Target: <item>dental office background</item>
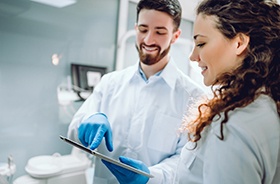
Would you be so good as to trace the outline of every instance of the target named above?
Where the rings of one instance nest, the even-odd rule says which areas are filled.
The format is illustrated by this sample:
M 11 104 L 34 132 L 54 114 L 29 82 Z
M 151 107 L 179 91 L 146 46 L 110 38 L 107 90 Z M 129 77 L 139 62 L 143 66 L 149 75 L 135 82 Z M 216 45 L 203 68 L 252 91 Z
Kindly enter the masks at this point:
M 106 68 L 106 72 L 122 69 L 136 63 L 138 59 L 138 54 L 135 47 L 135 37 L 134 26 L 136 18 L 136 6 L 137 0 L 0 0 L 0 163 L 7 162 L 7 158 L 11 156 L 16 166 L 15 178 L 26 174 L 25 167 L 29 158 L 40 155 L 50 155 L 57 153 L 62 155 L 70 154 L 72 147 L 59 139 L 59 135 L 66 135 L 69 124 L 74 114 L 83 102 L 74 90 L 71 68 L 71 63 Z M 200 70 L 195 64 L 190 63 L 188 58 L 192 48 L 192 28 L 194 17 L 193 10 L 199 0 L 180 0 L 183 8 L 182 35 L 175 45 L 171 49 L 172 56 L 179 67 L 187 74 L 203 86 Z M 98 80 L 99 75 L 93 75 L 92 80 Z

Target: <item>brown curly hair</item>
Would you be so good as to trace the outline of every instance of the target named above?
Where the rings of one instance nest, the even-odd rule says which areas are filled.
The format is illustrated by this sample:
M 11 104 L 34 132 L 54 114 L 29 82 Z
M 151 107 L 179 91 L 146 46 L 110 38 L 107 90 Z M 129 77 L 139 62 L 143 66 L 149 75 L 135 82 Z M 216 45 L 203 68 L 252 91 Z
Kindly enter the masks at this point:
M 223 129 L 223 124 L 227 122 L 229 118 L 228 113 L 238 107 L 244 107 L 251 103 L 261 94 L 265 94 L 271 97 L 276 103 L 278 114 L 280 117 L 280 55 L 280 38 L 280 8 L 278 3 L 272 0 L 204 0 L 199 5 L 196 13 L 208 16 L 217 16 L 216 28 L 227 38 L 232 39 L 239 33 L 243 33 L 250 37 L 250 41 L 247 50 L 247 54 L 241 65 L 233 71 L 220 75 L 212 86 L 213 98 L 198 106 L 198 116 L 192 121 L 184 124 L 183 128 L 187 129 L 190 141 L 197 142 L 201 137 L 201 133 L 206 126 L 210 125 L 214 117 L 222 117 L 221 114 L 225 114 L 220 127 L 221 135 L 220 139 L 224 140 Z

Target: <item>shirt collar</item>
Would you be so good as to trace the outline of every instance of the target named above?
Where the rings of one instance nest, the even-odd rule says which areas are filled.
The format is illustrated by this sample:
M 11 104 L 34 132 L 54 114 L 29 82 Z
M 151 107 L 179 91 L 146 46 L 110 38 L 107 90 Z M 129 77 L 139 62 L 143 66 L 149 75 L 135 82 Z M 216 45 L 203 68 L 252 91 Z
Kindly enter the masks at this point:
M 147 80 L 146 76 L 140 66 L 139 64 L 138 70 L 140 74 L 140 75 L 145 82 L 147 83 L 148 82 L 148 78 Z M 161 74 L 162 70 L 153 75 L 154 76 L 159 76 Z
M 178 72 L 179 72 L 175 63 L 171 57 L 169 61 L 167 64 L 164 69 L 156 73 L 155 76 L 158 76 L 162 78 L 170 87 L 174 89 L 175 87 L 178 76 Z M 133 71 L 135 71 L 131 73 L 131 78 L 129 79 L 133 80 L 134 77 L 140 77 L 145 81 L 147 81 L 147 79 L 142 70 L 140 67 L 140 66 L 139 62 L 132 67 L 134 68 Z
M 170 87 L 174 89 L 177 81 L 177 79 L 179 76 L 179 72 L 180 72 L 177 67 L 175 63 L 172 58 L 170 60 L 162 71 L 160 75 Z

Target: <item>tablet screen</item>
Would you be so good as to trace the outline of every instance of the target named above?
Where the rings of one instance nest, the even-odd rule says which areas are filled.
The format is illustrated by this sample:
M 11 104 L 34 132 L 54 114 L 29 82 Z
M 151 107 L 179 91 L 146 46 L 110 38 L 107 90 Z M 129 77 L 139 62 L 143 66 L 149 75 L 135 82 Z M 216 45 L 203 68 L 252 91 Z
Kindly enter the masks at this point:
M 147 177 L 152 178 L 153 176 L 148 173 L 144 172 L 145 171 L 140 170 L 128 165 L 114 159 L 100 153 L 94 150 L 92 150 L 74 141 L 60 135 L 60 138 L 64 141 L 86 152 L 102 159 L 119 166 L 131 171 L 132 171 L 139 174 L 143 175 Z

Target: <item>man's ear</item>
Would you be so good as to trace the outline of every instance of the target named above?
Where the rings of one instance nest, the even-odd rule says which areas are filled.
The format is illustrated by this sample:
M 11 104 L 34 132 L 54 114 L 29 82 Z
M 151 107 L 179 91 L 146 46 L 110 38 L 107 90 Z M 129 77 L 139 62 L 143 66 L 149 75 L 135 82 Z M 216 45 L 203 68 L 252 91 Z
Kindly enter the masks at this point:
M 171 41 L 172 44 L 175 43 L 175 42 L 179 37 L 181 34 L 181 29 L 179 29 L 173 33 L 173 37 Z
M 236 44 L 236 54 L 239 55 L 240 55 L 245 52 L 249 44 L 250 39 L 251 38 L 243 33 L 238 33 L 236 36 L 235 40 Z

